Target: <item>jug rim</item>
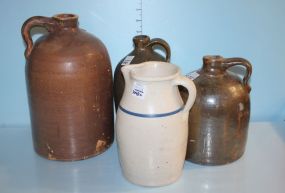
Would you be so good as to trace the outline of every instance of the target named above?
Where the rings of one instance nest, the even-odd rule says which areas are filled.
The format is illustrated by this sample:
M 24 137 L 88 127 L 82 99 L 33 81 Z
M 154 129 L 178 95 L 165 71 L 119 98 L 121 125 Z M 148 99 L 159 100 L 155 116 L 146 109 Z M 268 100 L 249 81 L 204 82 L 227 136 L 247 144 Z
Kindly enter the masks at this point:
M 130 65 L 132 69 L 130 70 L 130 74 L 133 79 L 141 81 L 161 81 L 170 80 L 176 78 L 180 73 L 180 68 L 176 65 L 168 62 L 154 61 L 147 61 L 149 62 L 145 62 L 133 65 Z M 148 71 L 150 72 L 146 75 L 143 75 L 139 74 L 139 70 L 143 71 L 143 68 L 150 68 L 149 66 L 155 70 L 151 71 Z M 160 67 L 161 65 L 161 69 L 159 69 Z

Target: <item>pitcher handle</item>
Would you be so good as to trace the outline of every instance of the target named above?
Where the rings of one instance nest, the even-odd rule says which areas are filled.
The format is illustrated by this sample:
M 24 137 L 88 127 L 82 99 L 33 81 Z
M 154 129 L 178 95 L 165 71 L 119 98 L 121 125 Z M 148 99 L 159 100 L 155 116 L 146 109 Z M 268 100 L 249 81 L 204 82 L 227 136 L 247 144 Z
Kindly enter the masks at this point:
M 248 88 L 249 93 L 251 89 L 248 82 L 251 76 L 252 72 L 252 67 L 251 63 L 247 60 L 243 58 L 226 58 L 225 60 L 224 58 L 223 64 L 225 68 L 226 69 L 230 68 L 234 66 L 239 65 L 244 66 L 246 68 L 246 72 L 242 81 L 243 85 Z
M 175 81 L 173 82 L 175 86 L 180 85 L 184 87 L 188 90 L 189 96 L 188 94 L 188 98 L 183 109 L 183 113 L 186 115 L 187 118 L 188 116 L 189 109 L 190 110 L 193 105 L 195 101 L 196 95 L 196 87 L 193 81 L 188 78 L 184 76 L 179 76 L 173 80 Z
M 54 19 L 48 17 L 38 16 L 34 16 L 25 21 L 22 27 L 21 31 L 23 39 L 25 42 L 27 46 L 25 52 L 25 56 L 27 60 L 29 58 L 33 48 L 33 43 L 30 31 L 32 28 L 37 26 L 46 28 L 49 32 L 51 32 L 55 30 L 56 22 Z
M 170 61 L 171 53 L 170 47 L 168 43 L 164 40 L 159 38 L 155 38 L 151 39 L 149 44 L 145 47 L 151 46 L 150 47 L 156 46 L 154 45 L 159 45 L 164 48 L 164 49 L 166 53 L 166 61 L 168 62 Z

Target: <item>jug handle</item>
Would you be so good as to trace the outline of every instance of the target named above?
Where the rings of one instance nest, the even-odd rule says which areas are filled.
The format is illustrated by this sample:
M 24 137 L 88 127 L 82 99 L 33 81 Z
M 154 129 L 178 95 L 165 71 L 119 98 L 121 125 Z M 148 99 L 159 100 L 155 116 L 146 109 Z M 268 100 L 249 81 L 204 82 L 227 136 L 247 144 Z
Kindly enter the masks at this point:
M 225 68 L 226 69 L 227 69 L 234 66 L 239 65 L 244 66 L 246 68 L 246 72 L 242 81 L 243 85 L 247 88 L 248 92 L 250 92 L 251 88 L 248 83 L 252 73 L 252 67 L 251 63 L 247 60 L 243 58 L 226 58 L 225 60 L 224 58 L 223 64 Z
M 164 40 L 159 38 L 153 38 L 152 40 L 151 38 L 149 45 L 148 43 L 146 47 L 150 47 L 148 46 L 152 47 L 156 45 L 159 45 L 164 48 L 164 49 L 166 53 L 166 61 L 168 62 L 170 61 L 171 53 L 170 47 L 168 43 Z
M 29 58 L 33 48 L 33 43 L 32 38 L 30 32 L 30 30 L 34 27 L 38 26 L 39 27 L 43 27 L 47 29 L 49 33 L 50 32 L 53 32 L 55 29 L 56 24 L 57 24 L 55 20 L 51 18 L 47 17 L 39 16 L 34 16 L 25 21 L 22 27 L 21 32 L 23 39 L 25 42 L 27 46 L 25 52 L 25 56 L 27 60 Z
M 184 76 L 178 76 L 178 77 L 174 79 L 173 83 L 175 86 L 180 85 L 186 88 L 189 94 L 188 93 L 188 98 L 183 109 L 183 112 L 185 116 L 185 118 L 188 118 L 188 113 L 191 108 L 193 105 L 195 101 L 196 97 L 196 87 L 193 81 L 188 78 Z

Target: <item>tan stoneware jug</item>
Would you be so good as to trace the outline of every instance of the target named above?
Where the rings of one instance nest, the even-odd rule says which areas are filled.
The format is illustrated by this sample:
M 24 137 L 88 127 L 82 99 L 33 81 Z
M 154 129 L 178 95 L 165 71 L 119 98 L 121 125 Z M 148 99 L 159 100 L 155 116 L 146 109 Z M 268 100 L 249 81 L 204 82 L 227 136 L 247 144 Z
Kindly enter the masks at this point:
M 189 114 L 189 133 L 186 159 L 195 163 L 209 165 L 217 165 L 226 164 L 235 161 L 243 155 L 245 149 L 247 137 L 248 127 L 250 116 L 250 90 L 249 81 L 252 71 L 252 66 L 248 61 L 242 58 L 224 58 L 220 56 L 205 56 L 203 59 L 203 67 L 199 70 L 189 74 L 189 78 L 193 79 L 197 89 L 197 98 Z M 245 70 L 245 76 L 241 79 L 236 75 L 227 71 L 234 66 L 243 66 Z M 185 101 L 188 94 L 186 90 L 182 90 L 182 95 Z
M 121 60 L 117 66 L 114 73 L 114 93 L 115 107 L 117 111 L 118 105 L 122 97 L 125 85 L 125 83 L 124 78 L 122 74 L 121 69 L 123 66 L 132 64 L 136 64 L 148 61 L 161 61 L 168 62 L 170 61 L 171 53 L 170 48 L 168 44 L 165 40 L 158 38 L 156 38 L 150 39 L 150 37 L 145 35 L 138 35 L 133 38 L 134 48 L 134 50 Z M 165 52 L 165 57 L 162 56 L 154 50 L 158 48 L 158 46 L 162 48 Z
M 133 183 L 145 186 L 160 186 L 169 184 L 177 180 L 181 175 L 182 170 L 185 158 L 188 132 L 188 113 L 195 100 L 196 90 L 193 82 L 180 74 L 179 68 L 172 64 L 164 62 L 156 62 L 152 61 L 134 65 L 123 66 L 122 70 L 126 84 L 122 99 L 117 112 L 116 125 L 116 131 L 119 156 L 122 169 L 125 177 Z M 178 89 L 178 85 L 182 85 L 188 90 L 189 94 L 185 107 Z
M 22 31 L 22 35 L 27 47 L 25 52 L 26 62 L 26 78 L 33 138 L 35 151 L 40 155 L 51 160 L 78 160 L 85 159 L 103 152 L 113 143 L 113 115 L 112 92 L 112 72 L 108 53 L 102 42 L 94 36 L 79 28 L 78 25 L 78 17 L 73 14 L 60 14 L 52 17 L 48 17 L 36 16 L 29 19 L 23 24 Z M 48 30 L 48 34 L 40 37 L 34 44 L 30 34 L 31 29 L 36 26 L 43 27 Z

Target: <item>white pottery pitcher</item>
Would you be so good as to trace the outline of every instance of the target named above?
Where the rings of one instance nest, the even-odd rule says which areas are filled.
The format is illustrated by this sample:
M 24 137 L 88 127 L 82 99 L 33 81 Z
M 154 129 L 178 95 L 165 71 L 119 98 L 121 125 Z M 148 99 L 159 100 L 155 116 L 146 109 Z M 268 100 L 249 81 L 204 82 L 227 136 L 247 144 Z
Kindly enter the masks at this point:
M 122 71 L 126 85 L 117 113 L 116 125 L 115 126 L 117 138 L 119 157 L 124 176 L 131 182 L 137 184 L 145 186 L 160 186 L 169 184 L 176 181 L 181 175 L 186 153 L 188 130 L 188 113 L 194 102 L 196 95 L 196 89 L 194 83 L 189 79 L 181 75 L 179 68 L 175 65 L 164 62 L 156 62 L 145 62 L 140 64 L 123 66 Z M 186 87 L 189 93 L 189 97 L 184 107 L 184 105 L 178 90 L 178 84 Z

